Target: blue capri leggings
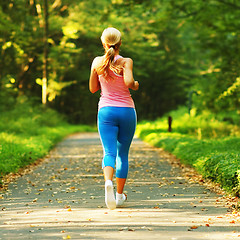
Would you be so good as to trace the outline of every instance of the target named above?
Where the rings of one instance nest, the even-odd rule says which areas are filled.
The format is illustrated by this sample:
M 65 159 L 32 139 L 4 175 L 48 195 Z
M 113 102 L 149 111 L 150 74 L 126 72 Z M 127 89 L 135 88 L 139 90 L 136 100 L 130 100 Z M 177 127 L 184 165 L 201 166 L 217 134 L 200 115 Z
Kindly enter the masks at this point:
M 110 166 L 115 169 L 115 163 L 116 165 L 116 178 L 127 178 L 128 172 L 128 159 L 129 149 L 135 132 L 136 124 L 136 112 L 134 108 L 124 107 L 104 107 L 99 110 L 98 115 L 98 129 L 103 147 L 104 151 L 104 155 L 102 163 L 102 167 Z

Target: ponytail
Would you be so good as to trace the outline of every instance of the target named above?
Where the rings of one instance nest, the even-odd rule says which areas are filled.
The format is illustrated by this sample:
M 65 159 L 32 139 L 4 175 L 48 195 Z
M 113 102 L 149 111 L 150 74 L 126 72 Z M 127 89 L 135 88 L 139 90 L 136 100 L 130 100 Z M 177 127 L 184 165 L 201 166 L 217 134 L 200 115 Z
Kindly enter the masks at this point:
M 119 48 L 121 44 L 121 34 L 117 29 L 113 28 L 108 28 L 104 30 L 102 34 L 101 39 L 105 49 L 105 53 L 103 62 L 101 66 L 100 66 L 96 69 L 99 75 L 103 75 L 106 78 L 110 77 L 109 76 L 109 69 L 117 73 L 118 74 L 120 74 L 122 70 L 122 67 L 114 64 L 114 58 L 116 54 L 117 50 L 119 50 Z

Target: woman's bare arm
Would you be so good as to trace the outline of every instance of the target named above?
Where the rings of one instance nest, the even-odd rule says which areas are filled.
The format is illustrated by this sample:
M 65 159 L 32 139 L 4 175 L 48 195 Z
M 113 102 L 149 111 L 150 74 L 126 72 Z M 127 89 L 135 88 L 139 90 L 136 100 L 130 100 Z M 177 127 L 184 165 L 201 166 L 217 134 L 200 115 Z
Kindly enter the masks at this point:
M 129 88 L 134 90 L 138 90 L 139 86 L 139 85 L 138 81 L 135 81 L 133 77 L 133 62 L 131 58 L 126 58 L 124 64 L 123 70 L 123 74 L 125 85 Z
M 97 92 L 100 88 L 100 84 L 98 79 L 98 75 L 95 68 L 97 64 L 99 59 L 97 58 L 96 57 L 93 61 L 91 69 L 91 72 L 89 82 L 89 89 L 91 93 L 93 93 Z

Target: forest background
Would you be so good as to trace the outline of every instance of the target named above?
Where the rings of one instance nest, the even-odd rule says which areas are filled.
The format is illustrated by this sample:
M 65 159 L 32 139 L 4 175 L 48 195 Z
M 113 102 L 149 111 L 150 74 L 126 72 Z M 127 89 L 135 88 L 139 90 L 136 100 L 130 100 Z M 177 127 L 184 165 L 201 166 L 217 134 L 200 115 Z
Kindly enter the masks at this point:
M 134 78 L 140 82 L 140 91 L 131 93 L 136 103 L 139 119 L 154 119 L 169 111 L 187 103 L 190 95 L 197 111 L 209 110 L 215 113 L 224 112 L 227 118 L 232 121 L 230 115 L 235 115 L 239 105 L 239 95 L 240 43 L 239 39 L 240 29 L 240 3 L 235 0 L 140 0 L 103 0 L 99 1 L 87 0 L 48 0 L 48 54 L 47 105 L 65 115 L 71 123 L 95 123 L 96 117 L 97 105 L 99 94 L 93 95 L 89 93 L 88 82 L 91 63 L 95 56 L 104 54 L 100 39 L 101 34 L 104 28 L 111 26 L 118 28 L 122 33 L 122 41 L 121 54 L 134 59 Z M 0 2 L 0 111 L 13 108 L 17 101 L 24 101 L 28 98 L 41 105 L 44 51 L 44 1 L 36 0 L 10 0 Z
M 89 0 L 9 0 L 0 2 L 0 173 L 0 177 L 31 163 L 47 154 L 54 144 L 68 134 L 78 131 L 96 131 L 93 127 L 96 123 L 97 106 L 100 93 L 91 94 L 88 89 L 88 82 L 92 60 L 98 55 L 105 54 L 100 39 L 103 29 L 112 26 L 118 28 L 122 33 L 121 55 L 132 58 L 134 62 L 134 77 L 140 84 L 139 90 L 131 93 L 135 101 L 139 123 L 136 135 L 158 147 L 162 147 L 171 152 L 187 164 L 196 167 L 202 175 L 220 183 L 226 189 L 240 196 L 240 130 L 239 126 L 240 118 L 240 26 L 240 2 L 235 0 Z M 168 134 L 166 120 L 170 114 L 173 118 L 173 132 Z M 42 93 L 46 93 L 46 104 L 42 104 Z M 47 80 L 47 92 L 43 91 L 45 80 Z

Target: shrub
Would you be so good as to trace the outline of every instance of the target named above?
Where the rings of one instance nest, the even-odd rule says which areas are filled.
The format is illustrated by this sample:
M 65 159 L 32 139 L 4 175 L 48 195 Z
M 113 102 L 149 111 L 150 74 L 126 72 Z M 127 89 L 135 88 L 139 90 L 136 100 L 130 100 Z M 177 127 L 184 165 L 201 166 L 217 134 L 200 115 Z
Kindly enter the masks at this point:
M 217 120 L 210 114 L 204 113 L 196 117 L 190 116 L 183 111 L 187 110 L 183 108 L 177 111 L 169 113 L 169 115 L 173 116 L 173 132 L 169 133 L 167 132 L 167 117 L 168 115 L 153 122 L 143 122 L 139 124 L 136 132 L 139 137 L 157 147 L 161 147 L 177 156 L 183 163 L 195 167 L 200 174 L 221 184 L 222 187 L 229 192 L 239 195 L 240 193 L 240 156 L 239 152 L 240 140 L 240 132 L 238 126 Z M 236 130 L 233 134 L 233 129 Z M 199 132 L 199 128 L 202 130 Z
M 94 127 L 81 125 L 71 125 L 66 122 L 62 116 L 55 111 L 51 109 L 35 105 L 27 100 L 22 102 L 18 102 L 15 107 L 8 111 L 2 112 L 0 116 L 0 177 L 9 173 L 18 171 L 18 169 L 25 166 L 46 155 L 53 146 L 65 136 L 73 132 L 88 131 L 95 131 Z

